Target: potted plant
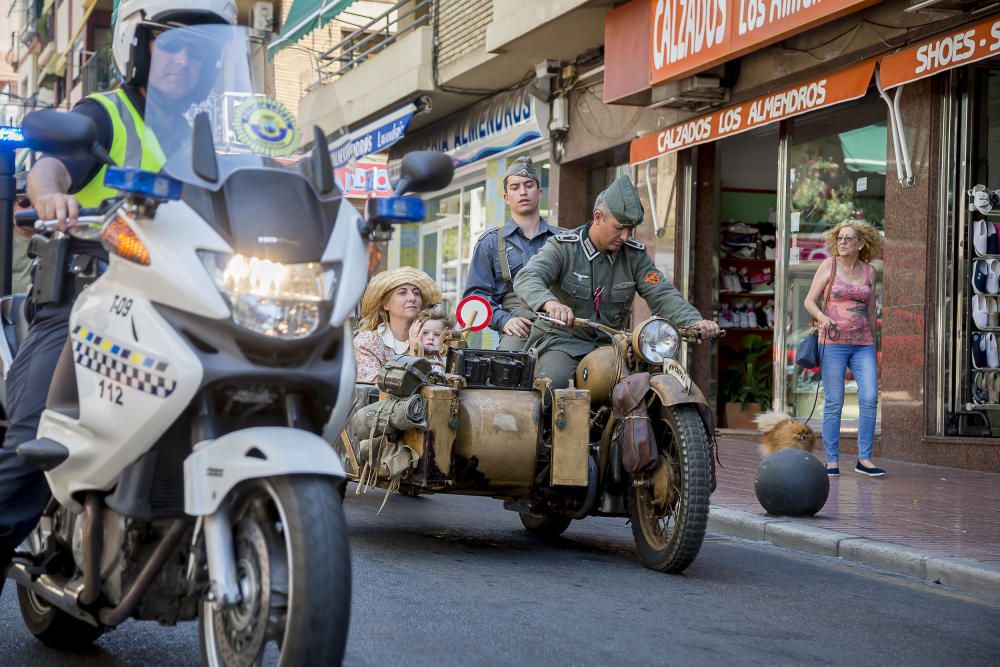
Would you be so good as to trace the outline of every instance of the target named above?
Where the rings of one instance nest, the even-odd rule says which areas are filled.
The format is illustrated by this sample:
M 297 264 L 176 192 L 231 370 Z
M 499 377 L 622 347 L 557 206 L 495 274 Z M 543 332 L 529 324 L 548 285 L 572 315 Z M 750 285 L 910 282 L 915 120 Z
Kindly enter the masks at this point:
M 730 428 L 754 429 L 753 418 L 758 414 L 771 408 L 773 396 L 772 381 L 771 344 L 758 334 L 749 334 L 743 340 L 743 357 L 726 369 L 722 378 L 721 393 L 725 406 L 726 425 Z

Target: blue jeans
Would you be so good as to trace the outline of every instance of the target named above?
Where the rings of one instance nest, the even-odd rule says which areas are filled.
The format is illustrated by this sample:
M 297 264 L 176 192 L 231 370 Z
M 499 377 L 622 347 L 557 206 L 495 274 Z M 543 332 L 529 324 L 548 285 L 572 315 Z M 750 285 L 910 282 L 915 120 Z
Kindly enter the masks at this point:
M 839 462 L 839 440 L 841 420 L 845 391 L 845 369 L 850 368 L 857 383 L 860 414 L 858 432 L 859 460 L 870 459 L 872 454 L 878 392 L 876 354 L 874 345 L 827 344 L 821 347 L 821 372 L 825 399 L 822 430 L 823 442 L 827 462 Z

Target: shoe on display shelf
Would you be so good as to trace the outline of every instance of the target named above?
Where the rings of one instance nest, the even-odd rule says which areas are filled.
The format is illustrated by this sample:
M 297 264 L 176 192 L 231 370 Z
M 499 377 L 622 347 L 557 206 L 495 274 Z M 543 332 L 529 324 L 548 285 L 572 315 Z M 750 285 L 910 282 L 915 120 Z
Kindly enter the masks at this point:
M 983 294 L 987 294 L 987 285 L 989 273 L 988 260 L 975 260 L 973 264 L 972 277 L 972 285 L 975 292 Z
M 979 329 L 985 329 L 989 324 L 990 315 L 989 310 L 989 297 L 979 294 L 974 294 L 970 306 L 974 323 Z
M 998 297 L 986 297 L 986 300 L 987 325 L 992 328 L 1000 328 L 1000 304 L 998 304 Z
M 1000 228 L 997 227 L 997 223 L 992 223 L 987 220 L 987 254 L 1000 254 Z
M 991 224 L 984 220 L 975 220 L 973 223 L 973 246 L 976 254 L 981 257 L 987 254 L 987 226 Z
M 724 306 L 719 314 L 719 323 L 721 328 L 732 328 L 737 326 L 735 314 L 728 306 Z
M 988 270 L 986 286 L 986 291 L 991 294 L 997 294 L 1000 290 L 1000 260 L 994 259 L 987 261 L 987 270 Z

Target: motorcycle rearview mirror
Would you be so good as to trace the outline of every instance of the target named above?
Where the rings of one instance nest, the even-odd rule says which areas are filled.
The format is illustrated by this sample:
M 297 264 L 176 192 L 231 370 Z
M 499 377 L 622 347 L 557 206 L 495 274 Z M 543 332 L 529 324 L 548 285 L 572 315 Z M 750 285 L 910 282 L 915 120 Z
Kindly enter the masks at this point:
M 403 194 L 407 192 L 431 192 L 442 189 L 451 183 L 454 172 L 454 165 L 450 157 L 437 151 L 414 151 L 405 155 L 401 162 L 400 169 L 400 178 L 394 189 L 395 194 Z
M 205 180 L 213 183 L 218 181 L 219 175 L 218 163 L 216 157 L 211 122 L 206 112 L 199 112 L 194 119 L 192 134 L 192 168 L 195 174 Z
M 25 139 L 25 145 L 35 150 L 72 159 L 93 158 L 104 164 L 112 166 L 116 164 L 105 149 L 97 142 L 97 128 L 92 119 L 80 114 L 61 112 L 49 109 L 42 109 L 27 114 L 22 121 L 22 128 Z
M 325 134 L 319 126 L 314 126 L 314 143 L 310 161 L 311 177 L 315 186 L 320 194 L 327 194 L 334 189 L 334 178 L 332 162 L 329 150 L 329 145 Z

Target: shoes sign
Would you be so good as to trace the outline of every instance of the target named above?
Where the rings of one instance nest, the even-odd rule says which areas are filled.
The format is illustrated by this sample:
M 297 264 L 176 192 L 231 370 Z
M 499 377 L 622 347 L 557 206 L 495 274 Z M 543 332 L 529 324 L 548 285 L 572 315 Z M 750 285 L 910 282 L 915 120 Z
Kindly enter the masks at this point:
M 634 165 L 680 150 L 744 132 L 764 125 L 807 112 L 865 96 L 875 65 L 874 60 L 868 60 L 823 76 L 741 103 L 732 105 L 642 136 L 632 142 L 630 148 L 630 163 Z
M 650 0 L 650 84 L 657 85 L 690 75 L 762 47 L 809 28 L 875 4 L 872 0 Z

